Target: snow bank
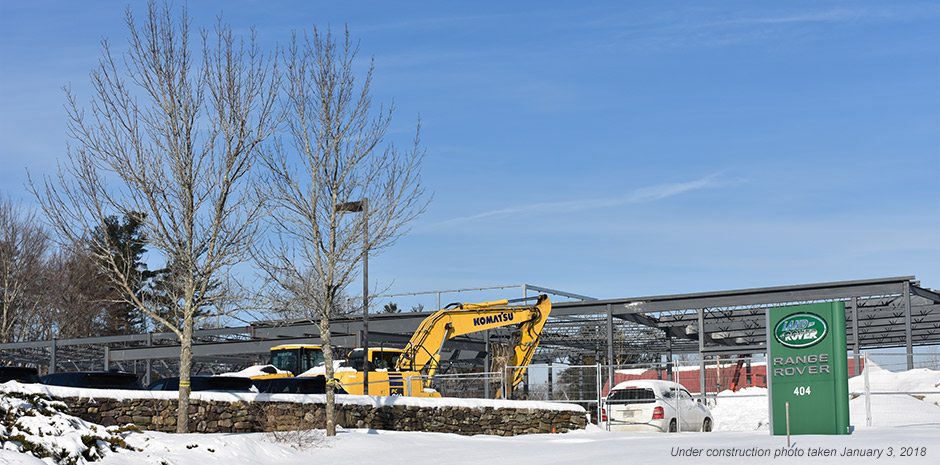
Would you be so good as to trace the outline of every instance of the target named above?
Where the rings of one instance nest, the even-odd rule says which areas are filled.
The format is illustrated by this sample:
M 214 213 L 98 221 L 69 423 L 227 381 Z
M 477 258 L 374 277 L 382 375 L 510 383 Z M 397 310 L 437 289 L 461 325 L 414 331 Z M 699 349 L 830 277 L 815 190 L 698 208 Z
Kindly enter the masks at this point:
M 128 448 L 123 439 L 130 433 L 114 428 L 106 428 L 67 414 L 67 407 L 63 402 L 51 400 L 40 395 L 15 392 L 5 392 L 0 397 L 0 413 L 2 417 L 0 425 L 0 443 L 5 451 L 19 452 L 46 459 L 51 463 L 72 464 L 101 459 L 106 453 Z M 30 463 L 30 461 L 17 459 L 11 463 Z M 0 456 L 0 463 L 8 463 L 6 456 Z
M 747 387 L 734 392 L 729 390 L 720 392 L 717 397 L 715 405 L 711 407 L 714 423 L 714 429 L 720 431 L 769 431 L 768 389 L 760 387 Z
M 923 368 L 897 372 L 886 370 L 869 360 L 866 364 L 868 371 L 870 392 L 918 392 L 935 394 L 915 394 L 923 397 L 926 402 L 933 404 L 940 404 L 940 371 Z M 863 393 L 865 388 L 864 376 L 860 375 L 849 379 L 849 391 L 855 393 Z
M 870 360 L 866 363 L 871 394 L 871 414 L 873 426 L 899 426 L 940 425 L 940 371 L 923 368 L 897 372 L 886 370 Z M 851 422 L 859 427 L 866 425 L 866 408 L 864 395 L 865 385 L 864 375 L 849 378 L 849 390 L 856 397 L 850 401 Z M 893 392 L 911 392 L 915 394 L 885 394 Z
M 911 426 L 940 425 L 940 370 L 917 369 L 900 372 L 890 372 L 869 361 L 867 366 L 869 370 L 870 398 L 872 426 Z M 767 431 L 769 418 L 767 388 L 749 387 L 736 392 L 724 391 L 718 394 L 716 405 L 711 408 L 714 417 L 716 430 L 735 431 Z M 857 428 L 866 428 L 866 407 L 864 393 L 864 377 L 860 375 L 849 379 L 849 391 L 855 397 L 850 400 L 850 423 Z M 893 392 L 916 392 L 937 394 L 877 394 Z
M 431 398 L 392 396 L 385 397 L 375 396 L 336 395 L 336 404 L 361 405 L 380 407 L 399 405 L 431 408 L 442 407 L 482 408 L 486 407 L 497 408 L 537 409 L 546 410 L 585 412 L 584 408 L 575 404 L 533 401 L 491 399 Z M 106 390 L 43 385 L 39 384 L 22 384 L 11 381 L 0 385 L 0 393 L 19 393 L 40 394 L 52 397 L 103 398 L 116 399 L 154 399 L 173 400 L 178 398 L 176 391 L 160 391 Z M 190 397 L 197 400 L 239 402 L 282 402 L 305 403 L 325 403 L 326 394 L 270 394 L 223 392 L 193 392 Z
M 895 395 L 871 395 L 872 426 L 903 426 L 907 427 L 911 426 L 940 425 L 940 407 L 934 404 L 923 401 L 909 395 L 899 394 Z M 850 419 L 852 424 L 859 428 L 866 427 L 866 413 L 865 398 L 861 396 L 850 401 Z

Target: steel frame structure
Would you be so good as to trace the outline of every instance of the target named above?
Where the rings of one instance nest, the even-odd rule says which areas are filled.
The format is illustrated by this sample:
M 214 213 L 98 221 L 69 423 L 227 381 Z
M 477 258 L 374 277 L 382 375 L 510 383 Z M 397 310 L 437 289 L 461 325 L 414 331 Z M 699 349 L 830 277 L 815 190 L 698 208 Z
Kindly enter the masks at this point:
M 682 294 L 633 297 L 601 300 L 573 293 L 527 284 L 497 288 L 521 288 L 524 297 L 546 292 L 562 300 L 554 304 L 551 318 L 545 330 L 536 362 L 571 360 L 574 355 L 592 354 L 596 360 L 614 361 L 629 354 L 672 358 L 673 354 L 698 353 L 702 362 L 710 356 L 764 353 L 766 345 L 765 315 L 768 308 L 811 302 L 845 301 L 847 336 L 855 355 L 866 349 L 902 347 L 910 354 L 915 346 L 940 345 L 940 293 L 920 285 L 913 275 L 885 278 Z M 151 333 L 129 335 L 0 344 L 0 356 L 6 363 L 29 364 L 49 371 L 117 368 L 145 372 L 145 379 L 175 372 L 179 349 L 174 333 Z M 310 321 L 269 321 L 238 327 L 202 329 L 195 332 L 194 358 L 202 371 L 228 370 L 264 360 L 270 347 L 290 342 L 319 343 L 317 325 Z M 370 315 L 370 339 L 372 346 L 402 346 L 429 312 Z M 455 366 L 488 365 L 489 344 L 508 339 L 509 331 L 497 331 L 449 341 L 445 355 Z M 331 323 L 334 345 L 350 348 L 359 345 L 363 323 L 360 317 L 337 318 Z M 431 295 L 452 291 L 428 291 Z M 908 364 L 913 368 L 913 356 L 908 357 Z

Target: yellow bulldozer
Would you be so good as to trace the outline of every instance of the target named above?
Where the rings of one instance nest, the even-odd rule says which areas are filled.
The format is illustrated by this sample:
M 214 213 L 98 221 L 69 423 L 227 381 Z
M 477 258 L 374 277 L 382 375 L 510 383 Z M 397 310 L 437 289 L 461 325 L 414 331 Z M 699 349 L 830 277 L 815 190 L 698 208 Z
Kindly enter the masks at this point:
M 535 305 L 510 305 L 509 299 L 471 304 L 452 304 L 428 316 L 419 326 L 404 349 L 380 348 L 369 348 L 369 394 L 381 396 L 398 395 L 424 397 L 441 397 L 432 386 L 433 378 L 440 366 L 441 352 L 446 341 L 460 336 L 508 326 L 519 326 L 518 336 L 513 344 L 513 356 L 509 364 L 516 367 L 511 378 L 511 386 L 515 387 L 523 380 L 526 367 L 532 360 L 539 342 L 542 330 L 551 311 L 551 302 L 547 295 L 540 295 Z M 271 349 L 271 364 L 282 372 L 255 377 L 255 379 L 283 377 L 295 374 L 302 376 L 322 376 L 323 353 L 320 345 L 293 344 L 276 346 Z M 334 370 L 334 377 L 348 394 L 363 394 L 363 367 L 366 354 L 363 349 L 355 349 L 348 354 L 345 363 Z

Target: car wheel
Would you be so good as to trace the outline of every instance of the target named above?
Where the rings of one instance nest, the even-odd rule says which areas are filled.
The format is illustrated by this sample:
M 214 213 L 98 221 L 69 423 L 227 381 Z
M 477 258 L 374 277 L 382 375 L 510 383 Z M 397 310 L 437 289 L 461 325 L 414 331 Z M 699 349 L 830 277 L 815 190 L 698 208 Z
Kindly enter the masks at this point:
M 677 421 L 676 419 L 672 419 L 669 424 L 669 428 L 668 431 L 671 432 L 677 432 L 678 428 L 677 427 Z
M 712 420 L 709 418 L 705 418 L 705 419 L 702 426 L 702 431 L 705 432 L 711 432 L 712 430 Z

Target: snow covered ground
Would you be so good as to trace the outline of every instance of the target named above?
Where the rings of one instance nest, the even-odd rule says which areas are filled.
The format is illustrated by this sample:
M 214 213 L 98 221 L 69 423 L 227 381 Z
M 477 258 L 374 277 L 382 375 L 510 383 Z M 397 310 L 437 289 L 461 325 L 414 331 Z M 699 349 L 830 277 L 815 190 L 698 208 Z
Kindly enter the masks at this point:
M 550 465 L 555 464 L 598 463 L 660 464 L 666 462 L 697 464 L 760 463 L 817 463 L 831 465 L 877 463 L 940 464 L 940 406 L 936 405 L 937 394 L 918 395 L 896 394 L 871 396 L 873 427 L 865 427 L 864 396 L 850 400 L 851 417 L 857 431 L 850 436 L 795 436 L 793 447 L 787 449 L 785 437 L 771 437 L 767 431 L 767 406 L 766 389 L 747 388 L 736 392 L 722 392 L 713 411 L 718 431 L 711 433 L 658 434 L 654 433 L 609 433 L 595 428 L 563 434 L 522 436 L 513 438 L 367 430 L 341 430 L 337 438 L 326 438 L 318 431 L 295 434 L 196 434 L 176 435 L 153 432 L 125 434 L 126 442 L 138 451 L 106 452 L 100 463 L 106 465 L 150 464 L 155 465 L 200 465 L 219 464 L 285 465 L 319 463 L 379 463 L 389 465 L 437 462 L 457 465 L 466 464 L 497 463 Z M 923 391 L 940 391 L 940 371 L 922 370 L 895 373 L 870 366 L 869 380 L 872 392 Z M 0 464 L 48 464 L 28 455 L 8 450 L 0 450 Z M 0 391 L 39 391 L 61 395 L 60 387 L 0 385 Z M 859 377 L 850 380 L 850 392 L 861 392 L 865 382 Z M 75 441 L 62 434 L 62 441 Z M 152 393 L 158 396 L 171 393 Z
M 596 430 L 554 435 L 535 435 L 510 438 L 483 436 L 469 437 L 435 433 L 413 433 L 361 430 L 341 431 L 334 440 L 312 439 L 314 447 L 298 450 L 265 434 L 174 435 L 161 433 L 148 433 L 132 436 L 128 442 L 142 450 L 108 455 L 101 463 L 105 465 L 160 464 L 189 465 L 228 464 L 277 465 L 343 463 L 380 463 L 384 465 L 411 465 L 427 463 L 443 463 L 452 465 L 511 464 L 658 464 L 671 462 L 695 464 L 768 463 L 778 451 L 786 448 L 786 439 L 756 432 L 744 433 L 727 432 L 666 434 L 648 433 L 609 433 Z M 792 452 L 803 456 L 777 458 L 773 463 L 825 463 L 829 465 L 876 463 L 935 464 L 940 460 L 940 429 L 870 429 L 847 436 L 796 436 Z M 846 448 L 881 450 L 881 458 L 840 456 Z M 835 457 L 808 457 L 813 448 L 834 448 Z M 899 457 L 903 447 L 915 447 L 919 454 L 925 449 L 927 456 Z M 700 457 L 671 456 L 676 449 L 699 450 Z M 764 459 L 740 457 L 747 452 L 768 454 Z M 721 452 L 738 454 L 737 458 L 704 456 Z M 0 455 L 0 463 L 12 457 Z M 893 457 L 887 457 L 889 446 Z M 12 461 L 6 463 L 33 463 Z
M 325 438 L 317 434 L 302 441 L 311 447 L 297 448 L 283 441 L 292 441 L 290 437 L 279 439 L 269 434 L 193 434 L 179 435 L 150 432 L 129 435 L 126 441 L 139 450 L 108 454 L 100 463 L 104 465 L 206 465 L 213 464 L 292 465 L 330 463 L 380 463 L 384 465 L 411 465 L 436 462 L 453 465 L 493 463 L 553 465 L 558 464 L 645 464 L 678 463 L 701 464 L 764 463 L 770 462 L 784 464 L 823 463 L 830 465 L 877 463 L 936 464 L 940 459 L 940 428 L 874 428 L 858 431 L 850 436 L 796 436 L 792 447 L 787 450 L 785 437 L 773 437 L 765 432 L 727 432 L 670 434 L 652 433 L 609 433 L 593 428 L 588 431 L 511 437 L 476 436 L 470 437 L 448 434 L 377 431 L 373 430 L 341 430 L 336 438 Z M 46 463 L 24 454 L 0 450 L 0 464 L 41 464 Z M 871 457 L 844 456 L 846 448 L 876 455 Z M 834 457 L 809 456 L 820 449 L 830 450 Z M 698 453 L 697 457 L 673 456 L 680 451 Z M 905 452 L 918 455 L 900 457 Z

